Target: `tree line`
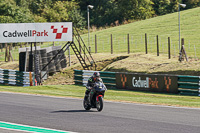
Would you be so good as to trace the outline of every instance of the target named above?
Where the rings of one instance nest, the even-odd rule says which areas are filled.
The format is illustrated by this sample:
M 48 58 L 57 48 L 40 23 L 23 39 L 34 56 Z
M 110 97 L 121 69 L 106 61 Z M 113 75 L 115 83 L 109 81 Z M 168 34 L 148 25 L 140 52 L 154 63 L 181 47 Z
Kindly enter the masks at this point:
M 94 7 L 90 12 L 90 21 L 91 25 L 93 25 L 97 27 L 101 27 L 120 24 L 126 22 L 141 20 L 170 13 L 177 12 L 178 8 L 178 4 L 181 3 L 187 4 L 186 9 L 188 9 L 200 6 L 200 0 L 5 0 L 0 0 L 0 23 L 18 23 L 41 22 L 63 22 L 72 21 L 77 27 L 82 28 L 87 28 L 87 5 L 93 5 Z

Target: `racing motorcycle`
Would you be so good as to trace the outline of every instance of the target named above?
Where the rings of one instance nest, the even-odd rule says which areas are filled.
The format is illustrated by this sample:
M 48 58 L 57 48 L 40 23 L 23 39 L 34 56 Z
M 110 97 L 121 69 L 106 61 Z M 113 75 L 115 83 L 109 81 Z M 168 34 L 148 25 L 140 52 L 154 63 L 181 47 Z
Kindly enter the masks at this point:
M 97 108 L 98 111 L 102 111 L 103 107 L 103 100 L 104 94 L 107 89 L 105 85 L 104 86 L 103 82 L 99 82 L 101 81 L 94 83 L 94 87 L 92 88 L 91 89 L 90 93 L 88 97 L 85 96 L 83 101 L 83 105 L 85 109 L 86 110 L 90 110 L 92 108 Z

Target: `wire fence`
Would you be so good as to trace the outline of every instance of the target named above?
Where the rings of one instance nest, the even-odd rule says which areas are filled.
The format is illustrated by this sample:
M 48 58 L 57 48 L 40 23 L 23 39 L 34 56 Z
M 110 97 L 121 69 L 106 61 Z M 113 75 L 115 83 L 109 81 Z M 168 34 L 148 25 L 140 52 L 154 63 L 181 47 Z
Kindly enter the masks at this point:
M 91 50 L 92 53 L 112 53 L 113 50 L 113 53 L 128 53 L 130 50 L 130 53 L 143 52 L 145 53 L 146 49 L 145 48 L 145 34 L 144 34 L 140 36 L 132 34 L 122 34 L 120 35 L 114 34 L 100 35 L 96 34 L 98 35 L 90 35 L 90 39 L 91 40 L 88 40 L 87 36 L 82 36 L 83 39 L 86 44 L 90 41 L 89 45 L 90 44 Z M 159 44 L 159 53 L 162 54 L 168 54 L 168 36 L 164 36 L 160 35 L 158 37 L 158 42 L 157 39 L 157 35 L 147 34 L 146 39 L 148 53 L 156 54 L 157 52 L 157 44 Z M 185 41 L 184 46 L 188 57 L 199 59 L 200 57 L 200 40 L 195 42 L 193 41 L 195 40 L 189 40 L 185 39 Z M 179 55 L 180 50 L 179 47 L 181 47 L 181 41 L 179 46 L 179 39 L 178 39 L 174 37 L 170 37 L 170 51 L 171 55 L 175 57 Z M 94 50 L 97 49 L 97 51 Z
M 88 47 L 91 47 L 91 53 L 111 53 L 115 54 L 122 53 L 132 53 L 143 52 L 145 55 L 146 49 L 145 44 L 145 40 L 146 38 L 147 47 L 147 52 L 153 54 L 157 54 L 157 44 L 159 47 L 159 53 L 162 54 L 168 54 L 168 36 L 164 35 L 166 36 L 159 35 L 157 41 L 157 35 L 151 34 L 147 34 L 147 35 L 145 39 L 145 34 L 140 35 L 130 34 L 111 34 L 107 33 L 102 35 L 96 34 L 91 34 L 90 36 L 90 40 L 88 40 L 88 36 L 87 35 L 83 35 L 81 36 L 83 40 Z M 197 39 L 193 40 L 189 40 L 185 39 L 185 44 L 184 46 L 188 57 L 196 59 L 200 59 L 200 40 Z M 170 37 L 170 52 L 172 57 L 176 57 L 179 56 L 179 39 L 175 38 L 174 36 Z M 21 47 L 30 47 L 30 43 L 23 44 L 18 44 L 12 43 L 14 44 L 9 44 L 7 45 L 12 45 L 11 52 L 14 61 L 18 61 L 19 59 L 19 50 L 17 50 Z M 48 42 L 44 43 L 37 43 L 37 46 L 44 47 L 57 46 L 61 45 L 63 47 L 66 42 Z M 0 61 L 5 61 L 5 52 L 6 50 L 5 45 L 0 44 Z M 78 41 L 77 43 L 75 39 L 75 44 L 78 45 Z M 73 52 L 71 49 L 71 54 L 73 54 Z M 90 43 L 87 42 L 90 41 Z

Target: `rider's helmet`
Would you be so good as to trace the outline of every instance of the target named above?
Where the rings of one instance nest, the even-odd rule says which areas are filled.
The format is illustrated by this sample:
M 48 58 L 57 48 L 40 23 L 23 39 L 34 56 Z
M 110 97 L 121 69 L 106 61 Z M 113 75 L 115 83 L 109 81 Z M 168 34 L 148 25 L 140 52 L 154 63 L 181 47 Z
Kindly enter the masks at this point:
M 95 72 L 94 71 L 93 76 L 95 79 L 96 80 L 100 78 L 100 73 L 99 72 Z

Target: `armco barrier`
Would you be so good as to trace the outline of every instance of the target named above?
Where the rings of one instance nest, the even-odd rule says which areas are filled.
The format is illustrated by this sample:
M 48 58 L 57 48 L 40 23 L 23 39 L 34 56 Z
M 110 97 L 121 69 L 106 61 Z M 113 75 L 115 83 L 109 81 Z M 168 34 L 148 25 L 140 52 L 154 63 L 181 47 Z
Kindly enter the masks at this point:
M 35 74 L 31 73 L 31 76 L 29 72 L 22 72 L 14 70 L 2 69 L 0 69 L 0 84 L 6 84 L 20 86 L 30 86 L 30 77 L 32 77 L 33 85 L 34 83 L 34 75 Z
M 106 86 L 109 86 L 122 89 L 136 90 L 145 91 L 164 92 L 168 92 L 182 95 L 199 96 L 200 96 L 200 76 L 185 76 L 181 75 L 177 76 L 175 75 L 149 74 L 132 73 L 104 72 L 100 72 L 102 79 Z M 88 79 L 95 71 L 75 70 L 74 71 L 74 78 L 75 84 L 79 84 L 84 85 L 86 84 Z
M 92 76 L 94 72 L 99 72 L 103 81 L 106 86 L 112 87 L 116 87 L 116 79 L 115 72 L 107 72 L 95 71 L 79 70 L 74 70 L 74 78 L 75 84 L 87 85 L 86 84 L 89 78 L 90 77 Z
M 183 76 L 179 75 L 178 78 L 178 89 L 181 95 L 200 96 L 200 76 Z

